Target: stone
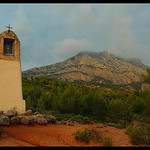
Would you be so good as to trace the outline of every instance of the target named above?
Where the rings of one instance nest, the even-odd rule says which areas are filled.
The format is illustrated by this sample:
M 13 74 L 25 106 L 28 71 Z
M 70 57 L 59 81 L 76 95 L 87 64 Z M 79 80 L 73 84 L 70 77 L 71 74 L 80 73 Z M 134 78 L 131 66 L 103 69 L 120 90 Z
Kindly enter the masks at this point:
M 20 119 L 17 117 L 13 117 L 10 119 L 10 123 L 13 125 L 17 125 L 20 124 Z
M 51 120 L 50 118 L 49 115 L 45 115 L 43 117 L 47 120 L 48 124 Z
M 35 115 L 31 116 L 28 117 L 31 118 L 32 123 L 37 123 L 37 118 L 39 118 Z
M 32 114 L 32 110 L 28 110 L 22 115 L 31 116 Z
M 0 126 L 3 125 L 7 125 L 5 126 L 10 125 L 10 120 L 8 116 L 5 116 L 1 115 L 0 118 Z
M 41 118 L 45 117 L 41 114 L 35 115 L 39 118 Z
M 48 123 L 46 119 L 44 118 L 37 118 L 37 124 L 42 125 L 46 125 Z
M 50 122 L 55 124 L 56 123 L 56 119 L 53 115 L 49 115 L 50 121 Z
M 31 124 L 32 122 L 31 118 L 24 116 L 26 117 L 21 118 L 21 123 L 27 125 Z
M 39 115 L 41 113 L 37 112 L 34 112 L 34 115 Z
M 9 117 L 9 118 L 17 116 L 17 111 L 15 110 L 9 110 L 4 114 Z

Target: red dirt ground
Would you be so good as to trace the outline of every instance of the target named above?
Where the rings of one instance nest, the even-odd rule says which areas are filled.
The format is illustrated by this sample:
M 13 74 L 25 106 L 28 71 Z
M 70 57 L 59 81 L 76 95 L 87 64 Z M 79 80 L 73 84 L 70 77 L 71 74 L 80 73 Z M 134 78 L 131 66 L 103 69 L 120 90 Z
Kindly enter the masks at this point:
M 37 125 L 38 124 L 32 125 L 24 125 L 6 126 L 2 126 L 2 137 L 0 140 L 0 146 L 10 146 L 8 147 L 17 146 L 58 146 L 102 146 L 102 143 L 96 143 L 96 141 L 91 141 L 87 144 L 83 142 L 77 141 L 75 139 L 73 133 L 75 133 L 78 129 L 83 130 L 86 128 L 91 129 L 93 128 L 102 133 L 102 138 L 105 137 L 110 137 L 112 140 L 112 145 L 115 146 L 135 146 L 131 144 L 129 136 L 126 133 L 125 135 L 126 129 L 119 129 L 112 127 L 109 126 L 105 127 L 100 123 L 96 123 L 92 125 L 87 125 L 73 124 L 73 126 L 65 125 L 61 124 L 58 120 L 56 123 L 57 124 Z

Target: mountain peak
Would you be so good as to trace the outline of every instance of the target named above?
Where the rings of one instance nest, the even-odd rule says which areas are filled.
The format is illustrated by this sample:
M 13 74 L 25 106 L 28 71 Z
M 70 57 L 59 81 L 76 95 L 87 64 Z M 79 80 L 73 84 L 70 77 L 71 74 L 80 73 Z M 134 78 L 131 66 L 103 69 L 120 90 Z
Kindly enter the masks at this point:
M 120 58 L 112 54 L 107 51 L 97 52 L 83 51 L 85 52 L 80 52 L 76 55 L 61 62 L 55 64 L 37 68 L 34 68 L 23 72 L 23 76 L 46 76 L 66 81 L 71 82 L 83 81 L 89 83 L 93 83 L 93 82 L 97 84 L 106 83 L 104 82 L 111 84 L 130 84 L 134 82 L 140 82 L 141 80 L 141 74 L 146 72 L 145 70 L 146 66 L 142 63 L 140 59 L 136 58 L 128 59 Z

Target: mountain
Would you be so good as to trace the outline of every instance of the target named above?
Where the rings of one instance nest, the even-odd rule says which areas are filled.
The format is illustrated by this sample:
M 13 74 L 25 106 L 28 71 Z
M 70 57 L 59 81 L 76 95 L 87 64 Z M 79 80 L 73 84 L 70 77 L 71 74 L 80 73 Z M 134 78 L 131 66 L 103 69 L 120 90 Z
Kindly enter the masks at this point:
M 146 73 L 146 68 L 147 66 L 142 63 L 140 59 L 136 58 L 133 58 L 127 59 L 116 56 L 113 54 L 106 52 L 108 51 L 105 51 L 101 52 L 81 52 L 76 55 L 61 62 L 51 65 L 35 68 L 30 69 L 22 72 L 23 77 L 24 76 L 45 76 L 70 82 L 82 82 L 100 84 L 117 84 L 115 85 L 124 84 L 129 84 L 142 81 L 141 80 L 140 78 L 142 73 Z

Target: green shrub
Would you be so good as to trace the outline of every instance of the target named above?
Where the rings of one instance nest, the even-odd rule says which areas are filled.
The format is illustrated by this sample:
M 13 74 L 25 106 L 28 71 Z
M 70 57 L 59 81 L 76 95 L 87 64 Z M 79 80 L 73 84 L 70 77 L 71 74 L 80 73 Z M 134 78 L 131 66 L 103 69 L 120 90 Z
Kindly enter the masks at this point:
M 150 129 L 149 128 L 141 127 L 139 127 L 130 125 L 128 126 L 127 127 L 127 132 L 125 133 L 129 134 L 132 144 L 136 145 L 141 144 L 149 144 L 150 146 Z
M 110 123 L 106 123 L 105 126 L 111 126 L 116 128 L 121 129 L 125 128 L 125 124 L 120 124 L 112 122 L 108 122 Z
M 90 118 L 86 117 L 84 117 L 83 120 L 83 124 L 89 124 L 91 120 Z
M 137 114 L 142 114 L 143 110 L 144 112 L 145 107 L 143 99 L 139 97 L 136 97 L 136 98 L 133 103 L 131 108 L 132 112 L 136 113 Z
M 108 147 L 112 146 L 112 139 L 108 137 L 104 137 L 102 140 L 102 142 L 103 146 L 107 146 Z
M 75 135 L 75 139 L 78 140 L 82 141 L 83 142 L 89 143 L 91 141 L 89 140 L 94 140 L 100 143 L 102 139 L 101 136 L 101 132 L 98 131 L 93 128 L 91 129 L 87 129 L 87 128 L 83 131 L 77 130 L 75 134 L 72 135 Z
M 98 131 L 93 128 L 91 129 L 87 129 L 89 136 L 91 140 L 94 140 L 100 143 L 102 140 L 102 136 L 101 132 Z
M 112 100 L 109 105 L 108 108 L 108 116 L 114 121 L 116 121 L 120 119 L 123 119 L 124 115 L 125 107 L 125 102 L 121 100 L 115 99 L 117 100 Z
M 89 134 L 88 136 L 87 130 L 82 131 L 78 130 L 77 130 L 75 134 L 75 139 L 83 142 L 89 143 L 90 139 L 89 138 Z

